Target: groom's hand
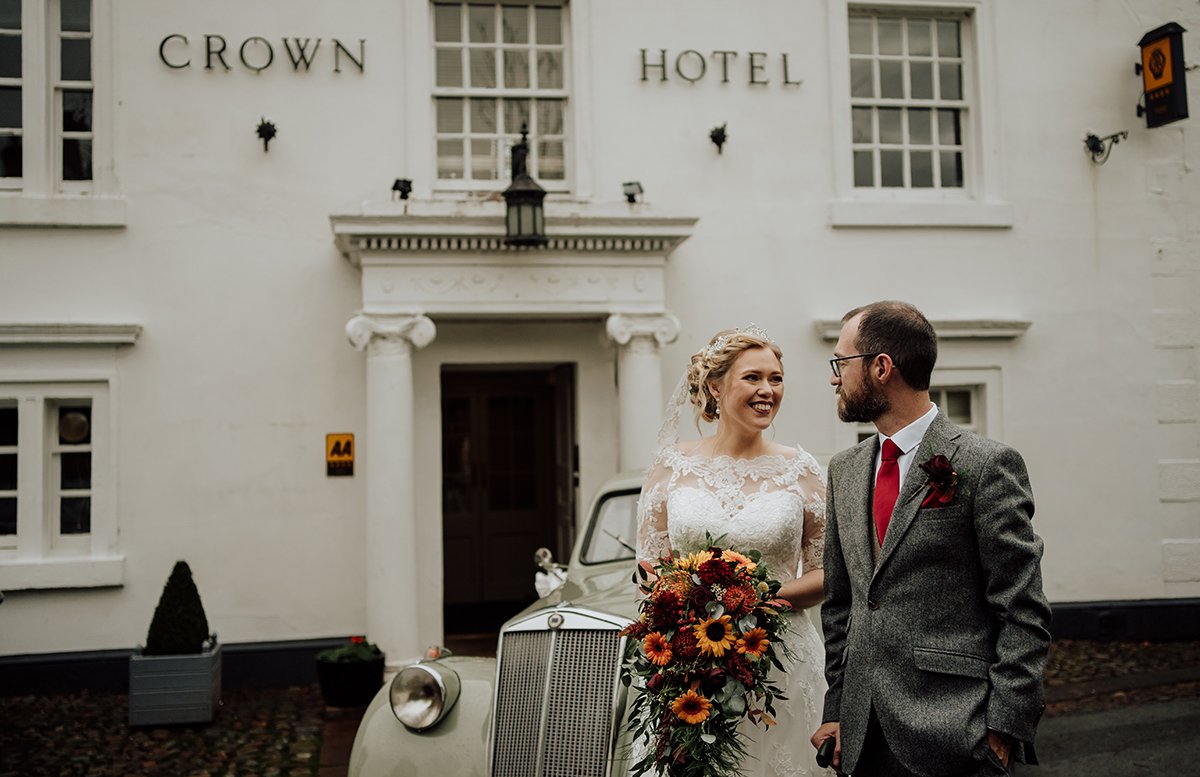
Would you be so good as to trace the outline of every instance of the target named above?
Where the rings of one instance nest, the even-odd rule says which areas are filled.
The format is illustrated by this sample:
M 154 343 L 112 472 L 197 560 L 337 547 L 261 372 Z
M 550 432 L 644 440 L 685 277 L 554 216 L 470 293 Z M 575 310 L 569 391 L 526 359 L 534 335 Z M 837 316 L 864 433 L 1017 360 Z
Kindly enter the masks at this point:
M 992 750 L 1002 763 L 1007 767 L 1011 756 L 1011 742 L 1008 737 L 993 730 L 989 729 L 987 732 L 988 743 Z
M 814 748 L 819 749 L 822 743 L 832 736 L 835 740 L 835 745 L 834 754 L 831 764 L 836 770 L 840 765 L 840 755 L 841 751 L 840 740 L 840 723 L 835 721 L 822 724 L 812 736 L 810 741 Z

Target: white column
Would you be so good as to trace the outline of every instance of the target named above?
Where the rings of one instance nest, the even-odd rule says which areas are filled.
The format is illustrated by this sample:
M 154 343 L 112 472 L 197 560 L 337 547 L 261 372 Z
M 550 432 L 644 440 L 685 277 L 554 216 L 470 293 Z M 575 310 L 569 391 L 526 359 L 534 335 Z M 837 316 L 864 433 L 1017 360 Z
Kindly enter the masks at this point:
M 657 431 L 661 423 L 661 415 L 666 399 L 663 393 L 660 347 L 672 342 L 678 337 L 680 326 L 678 319 L 670 313 L 655 314 L 613 314 L 606 321 L 606 332 L 618 346 L 619 464 L 620 470 L 637 470 L 649 466 L 655 448 Z
M 366 483 L 366 634 L 386 653 L 389 670 L 420 657 L 423 648 L 418 642 L 418 557 L 414 487 L 414 414 L 412 352 L 429 344 L 437 334 L 433 321 L 422 315 L 381 315 L 359 314 L 350 320 L 345 329 L 354 348 L 367 351 L 366 434 L 362 450 Z

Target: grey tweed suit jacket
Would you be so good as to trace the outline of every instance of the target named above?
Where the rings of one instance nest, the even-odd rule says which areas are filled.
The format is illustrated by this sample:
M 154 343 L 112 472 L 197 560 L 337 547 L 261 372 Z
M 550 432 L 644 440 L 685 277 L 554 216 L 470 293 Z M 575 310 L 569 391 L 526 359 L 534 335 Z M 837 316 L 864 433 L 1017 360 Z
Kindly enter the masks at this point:
M 877 562 L 873 556 L 872 496 L 878 435 L 834 456 L 828 469 L 824 604 L 822 608 L 828 686 L 822 720 L 841 722 L 842 770 L 850 774 L 859 761 L 872 707 L 892 753 L 910 770 L 921 775 L 959 774 L 974 769 L 987 754 L 986 729 L 1002 732 L 1018 742 L 1017 756 L 1035 764 L 1031 743 L 1044 706 L 1042 678 L 1049 645 L 1050 610 L 1043 593 L 1040 565 L 1043 544 L 1032 528 L 1033 503 L 1023 458 L 1012 448 L 958 428 L 938 413 L 922 440 L 901 489 Z M 960 477 L 955 501 L 946 507 L 920 507 L 931 486 L 919 464 L 938 454 L 947 456 Z

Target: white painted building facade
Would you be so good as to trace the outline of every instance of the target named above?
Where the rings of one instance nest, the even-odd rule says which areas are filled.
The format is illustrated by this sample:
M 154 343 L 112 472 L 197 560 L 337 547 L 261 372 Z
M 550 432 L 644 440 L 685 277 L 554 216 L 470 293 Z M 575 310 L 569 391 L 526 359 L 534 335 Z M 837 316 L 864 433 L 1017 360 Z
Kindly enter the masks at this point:
M 755 321 L 784 348 L 788 388 L 775 439 L 798 442 L 824 460 L 861 432 L 836 420 L 827 362 L 842 312 L 877 298 L 903 298 L 923 308 L 943 336 L 934 393 L 950 416 L 1025 453 L 1035 490 L 1047 592 L 1052 602 L 1200 598 L 1200 224 L 1199 145 L 1189 120 L 1150 130 L 1133 114 L 1143 87 L 1133 71 L 1142 34 L 1170 20 L 1195 29 L 1200 8 L 1166 0 L 1106 4 L 1020 0 L 778 2 L 583 0 L 527 6 L 428 2 L 172 5 L 135 0 L 0 0 L 0 509 L 0 656 L 128 648 L 141 641 L 172 562 L 190 562 L 212 625 L 226 643 L 298 640 L 365 632 L 399 663 L 442 637 L 446 602 L 473 604 L 498 558 L 532 580 L 525 539 L 477 522 L 456 535 L 459 497 L 505 501 L 514 516 L 535 481 L 560 548 L 590 494 L 611 473 L 647 464 L 662 407 L 688 358 L 715 330 Z M 502 239 L 508 152 L 523 121 L 532 125 L 532 173 L 548 191 L 546 248 L 513 250 Z M 326 434 L 355 434 L 355 476 L 326 477 Z M 1082 145 L 1084 130 L 1130 132 L 1099 166 Z M 504 451 L 463 445 L 483 420 L 503 427 Z M 530 470 L 522 430 L 538 426 L 547 458 Z M 554 405 L 542 421 L 523 421 L 541 396 Z M 267 148 L 254 132 L 262 120 L 278 129 Z M 396 178 L 413 181 L 407 201 L 390 192 Z M 645 190 L 629 204 L 621 186 L 634 180 Z

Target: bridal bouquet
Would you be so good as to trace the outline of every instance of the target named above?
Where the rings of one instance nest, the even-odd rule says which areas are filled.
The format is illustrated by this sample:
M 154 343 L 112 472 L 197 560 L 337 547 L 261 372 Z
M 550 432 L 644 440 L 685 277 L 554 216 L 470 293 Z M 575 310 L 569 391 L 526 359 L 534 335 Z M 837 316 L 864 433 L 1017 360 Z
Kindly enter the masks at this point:
M 640 618 L 621 633 L 631 637 L 624 678 L 627 683 L 637 677 L 629 723 L 635 742 L 645 742 L 644 755 L 633 767 L 633 777 L 649 772 L 683 777 L 732 777 L 739 774 L 746 752 L 736 726 L 744 717 L 765 728 L 774 724 L 773 701 L 787 699 L 767 676 L 772 666 L 783 672 L 782 658 L 792 657 L 780 637 L 790 627 L 784 613 L 790 605 L 776 597 L 781 583 L 771 579 L 758 551 L 740 552 L 708 537 L 708 548 L 660 559 L 649 570 L 640 564 L 634 580 L 646 596 L 640 605 Z

